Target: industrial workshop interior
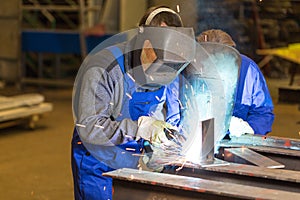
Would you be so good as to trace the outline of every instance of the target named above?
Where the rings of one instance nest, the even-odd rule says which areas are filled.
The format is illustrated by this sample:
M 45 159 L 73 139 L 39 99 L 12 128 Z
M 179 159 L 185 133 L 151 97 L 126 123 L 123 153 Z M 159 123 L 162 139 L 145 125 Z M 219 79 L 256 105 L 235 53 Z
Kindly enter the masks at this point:
M 300 0 L 93 0 L 4 0 L 0 6 L 0 88 L 0 200 L 77 200 L 110 199 L 141 200 L 232 199 L 300 199 Z M 107 154 L 108 162 L 101 160 L 104 151 L 97 149 L 106 146 L 82 136 L 87 128 L 79 114 L 90 111 L 80 106 L 95 102 L 87 94 L 82 92 L 90 82 L 84 84 L 85 76 L 80 76 L 85 70 L 83 63 L 100 51 L 108 51 L 108 46 L 125 43 L 133 38 L 146 37 L 149 16 L 154 17 L 162 12 L 181 18 L 182 24 L 194 33 L 192 39 L 181 37 L 176 40 L 170 39 L 175 33 L 170 32 L 154 37 L 155 30 L 150 38 L 163 38 L 181 44 L 178 51 L 184 51 L 187 45 L 191 45 L 187 69 L 191 66 L 201 66 L 200 72 L 196 70 L 188 76 L 184 76 L 185 70 L 176 71 L 177 76 L 189 77 L 176 94 L 184 94 L 177 98 L 181 107 L 178 115 L 182 114 L 182 124 L 171 129 L 175 136 L 166 134 L 165 128 L 161 131 L 169 142 L 167 148 L 164 143 L 157 145 L 145 137 L 138 135 L 139 131 L 125 135 L 138 144 L 143 144 L 137 154 L 130 152 L 130 148 L 122 149 L 117 161 L 125 164 L 118 167 L 109 164 L 114 154 Z M 89 164 L 77 159 L 76 172 L 72 172 L 72 146 L 74 130 L 79 134 L 77 144 L 86 150 L 85 157 L 91 157 L 111 169 L 103 172 L 100 178 L 113 181 L 97 190 L 97 181 L 84 183 L 84 176 L 96 176 L 93 171 L 89 175 Z M 243 100 L 235 105 L 235 98 L 238 94 L 237 84 L 240 79 L 245 84 L 242 92 L 257 91 L 247 95 L 252 103 L 246 105 L 250 116 L 262 126 L 270 124 L 270 131 L 257 133 L 251 124 L 235 115 L 233 106 L 242 104 Z M 209 29 L 222 30 L 231 36 L 235 46 L 209 41 L 209 35 L 205 35 L 205 42 L 197 41 L 200 34 Z M 242 54 L 253 60 L 257 75 L 238 76 L 243 71 L 240 65 L 243 61 Z M 230 127 L 234 118 L 242 121 L 250 131 L 242 127 L 236 136 Z M 139 26 L 139 21 L 148 9 L 157 6 L 163 6 L 150 13 L 145 23 Z M 271 113 L 270 122 L 260 118 L 267 104 Z M 142 118 L 154 118 L 147 114 L 136 119 L 128 119 L 138 127 Z M 105 133 L 108 127 L 96 124 L 94 128 L 98 134 Z M 184 27 L 165 27 L 161 24 L 156 29 L 180 31 Z M 110 114 L 106 120 L 121 126 L 117 118 Z M 126 164 L 133 157 L 138 160 L 134 168 Z M 118 149 L 121 143 L 108 143 L 114 148 Z M 135 96 L 127 93 L 122 97 L 131 99 Z M 107 188 L 111 189 L 110 196 L 104 197 Z M 180 103 L 180 98 L 186 99 L 184 106 Z M 123 77 L 131 78 L 129 70 Z M 111 74 L 105 78 L 115 77 L 111 68 Z M 223 62 L 226 56 L 234 59 Z M 114 97 L 122 95 L 118 89 Z M 116 56 L 115 65 L 121 65 Z M 126 160 L 125 154 L 130 154 L 131 158 Z M 156 125 L 150 124 L 147 130 L 151 129 Z M 163 63 L 164 56 L 157 61 Z M 110 108 L 115 106 L 111 99 Z M 87 120 L 98 116 L 88 116 Z M 74 185 L 75 178 L 79 183 Z M 267 103 L 268 92 L 270 99 Z

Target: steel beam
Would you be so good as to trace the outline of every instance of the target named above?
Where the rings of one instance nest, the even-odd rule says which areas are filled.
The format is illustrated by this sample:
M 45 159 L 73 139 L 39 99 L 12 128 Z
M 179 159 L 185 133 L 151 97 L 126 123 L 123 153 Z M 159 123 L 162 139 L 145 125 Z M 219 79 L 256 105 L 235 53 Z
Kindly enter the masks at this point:
M 150 200 L 157 199 L 174 200 L 185 199 L 189 200 L 202 199 L 281 199 L 290 200 L 300 199 L 300 193 L 286 191 L 280 190 L 263 188 L 226 182 L 210 180 L 199 178 L 152 172 L 142 171 L 131 169 L 121 169 L 106 173 L 103 175 L 113 178 L 114 191 L 113 198 L 116 199 L 128 199 L 135 200 L 139 199 Z

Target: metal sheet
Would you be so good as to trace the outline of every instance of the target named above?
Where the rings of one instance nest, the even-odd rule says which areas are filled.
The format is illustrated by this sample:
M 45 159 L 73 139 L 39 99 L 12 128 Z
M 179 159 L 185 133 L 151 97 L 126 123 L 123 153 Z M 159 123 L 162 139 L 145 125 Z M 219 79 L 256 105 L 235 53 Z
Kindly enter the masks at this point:
M 286 167 L 284 165 L 269 158 L 247 148 L 243 147 L 241 148 L 225 148 L 224 151 L 224 159 L 227 161 L 238 163 L 240 163 L 235 160 L 240 159 L 242 159 L 253 164 L 261 167 L 272 168 L 282 168 Z
M 249 147 L 252 149 L 260 153 L 261 154 L 270 158 L 284 164 L 285 165 L 285 169 L 291 170 L 300 171 L 300 158 L 299 160 L 300 155 L 300 151 L 285 149 L 280 149 L 264 147 Z
M 175 190 L 181 197 L 177 199 L 229 199 L 293 199 L 291 200 L 300 199 L 300 193 L 288 192 L 280 190 L 268 189 L 236 184 L 209 180 L 198 178 L 182 176 L 152 172 L 142 171 L 131 169 L 121 169 L 106 173 L 103 175 L 113 178 L 114 186 L 114 198 L 119 199 L 128 199 L 128 195 L 132 195 L 130 199 L 134 199 L 132 191 L 136 191 L 137 190 L 142 191 L 143 199 L 156 199 L 159 194 L 161 199 L 163 194 L 165 199 L 174 199 Z M 127 183 L 134 183 L 140 187 L 132 187 L 132 185 Z M 127 194 L 124 193 L 120 194 L 120 190 L 124 189 L 124 187 Z M 152 188 L 150 189 L 143 189 L 141 188 Z
M 300 140 L 280 137 L 275 137 L 254 135 L 244 135 L 238 138 L 234 137 L 230 140 L 224 140 L 220 143 L 218 155 L 216 157 L 223 160 L 224 158 L 224 148 L 235 147 L 246 147 L 255 151 L 269 158 L 285 165 L 285 169 L 289 170 L 293 170 L 300 171 Z
M 207 167 L 185 166 L 179 170 L 175 167 L 165 167 L 164 173 L 174 174 L 182 176 L 202 178 L 205 179 L 224 182 L 225 184 L 229 183 L 233 183 L 264 188 L 284 190 L 294 192 L 299 192 L 300 174 L 297 172 L 289 170 L 275 169 L 264 168 L 251 165 L 239 164 L 230 163 L 230 165 L 226 166 L 213 166 Z
M 249 148 L 256 151 L 261 152 L 276 154 L 289 156 L 300 157 L 300 151 L 296 150 L 288 149 L 284 149 L 271 147 L 257 146 L 253 146 L 251 147 L 247 147 Z
M 190 165 L 186 164 L 184 168 L 189 168 L 195 170 L 199 169 L 202 170 L 218 172 L 240 175 L 244 176 L 255 177 L 274 180 L 286 181 L 291 182 L 300 183 L 300 172 L 291 170 L 279 169 L 264 168 L 251 165 L 240 164 L 232 163 L 227 164 L 229 165 L 217 166 L 207 166 L 203 167 L 194 165 Z
M 241 146 L 252 147 L 252 146 L 256 147 L 260 146 L 265 147 L 270 147 L 286 149 L 295 150 L 300 151 L 300 140 L 288 138 L 278 137 L 267 136 L 253 135 L 243 135 L 239 137 L 232 137 L 231 140 L 224 140 L 220 142 L 220 146 L 222 147 L 226 147 L 231 146 L 231 147 L 236 146 Z M 297 155 L 300 156 L 300 154 Z

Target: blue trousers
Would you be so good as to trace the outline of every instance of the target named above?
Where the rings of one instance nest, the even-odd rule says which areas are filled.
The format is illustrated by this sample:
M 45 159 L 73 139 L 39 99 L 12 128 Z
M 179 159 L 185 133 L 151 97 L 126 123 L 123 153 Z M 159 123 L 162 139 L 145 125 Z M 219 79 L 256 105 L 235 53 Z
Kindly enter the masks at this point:
M 82 144 L 78 135 L 75 133 L 72 140 L 72 155 L 71 159 L 72 169 L 74 184 L 74 196 L 75 200 L 112 200 L 112 178 L 102 176 L 102 173 L 114 170 L 107 166 L 96 159 L 90 154 Z

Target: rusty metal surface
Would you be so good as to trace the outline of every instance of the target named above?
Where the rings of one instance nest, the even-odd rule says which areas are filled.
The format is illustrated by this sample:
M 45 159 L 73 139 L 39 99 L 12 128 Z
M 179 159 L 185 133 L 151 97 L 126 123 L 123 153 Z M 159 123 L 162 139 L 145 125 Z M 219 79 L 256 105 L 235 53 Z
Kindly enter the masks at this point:
M 281 169 L 273 169 L 260 167 L 249 165 L 230 163 L 230 165 L 226 166 L 210 167 L 206 167 L 202 169 L 213 171 L 222 172 L 226 173 L 235 174 L 254 177 L 258 177 L 266 179 L 277 180 L 283 181 L 290 182 L 300 183 L 300 172 L 298 171 L 289 170 Z
M 262 152 L 276 154 L 290 156 L 300 157 L 300 151 L 298 150 L 286 149 L 270 147 L 258 146 L 250 146 L 252 147 L 247 147 L 258 152 Z
M 290 170 L 274 169 L 264 168 L 251 165 L 240 164 L 230 163 L 230 166 L 221 166 L 217 167 L 213 166 L 209 167 L 205 167 L 185 166 L 179 170 L 173 167 L 165 168 L 164 173 L 174 174 L 184 176 L 201 178 L 211 180 L 224 182 L 224 184 L 230 183 L 234 183 L 244 185 L 265 188 L 283 190 L 293 192 L 299 192 L 300 181 L 299 178 L 299 172 L 293 173 L 295 172 Z
M 254 151 L 244 147 L 240 148 L 225 148 L 224 151 L 224 160 L 231 162 L 237 163 L 241 163 L 236 160 L 245 160 L 245 161 L 258 166 L 260 167 L 273 168 L 284 168 L 285 166 L 283 164 L 273 160 Z
M 259 153 L 272 159 L 285 165 L 285 169 L 288 170 L 300 171 L 300 161 L 299 156 L 291 155 L 290 156 L 290 151 L 292 151 L 293 150 L 288 150 L 287 154 L 283 154 L 284 152 L 279 154 L 279 153 L 270 152 L 268 151 L 269 149 L 254 148 L 250 148 L 252 149 Z M 271 150 L 272 151 L 274 148 L 271 149 Z M 279 149 L 282 150 L 284 149 Z
M 226 164 L 228 165 L 212 166 L 205 166 L 205 167 L 198 165 L 187 164 L 183 167 L 185 168 L 189 168 L 195 170 L 202 170 L 215 172 L 219 172 L 229 174 L 233 174 L 245 176 L 254 177 L 273 180 L 277 180 L 281 181 L 288 182 L 300 183 L 300 171 L 296 171 L 283 169 L 275 169 L 269 168 L 259 167 L 252 165 L 243 164 L 231 163 Z M 180 173 L 180 169 L 179 171 L 176 173 Z M 193 176 L 192 173 L 191 176 Z
M 300 140 L 296 139 L 287 138 L 279 137 L 266 136 L 254 135 L 243 135 L 239 137 L 232 137 L 231 140 L 224 140 L 220 142 L 220 147 L 225 147 L 229 146 L 234 147 L 234 146 L 257 147 L 271 147 L 275 148 L 293 150 L 300 151 Z M 300 153 L 295 153 L 296 155 L 300 157 Z
M 285 169 L 290 170 L 300 171 L 300 140 L 280 137 L 275 137 L 254 135 L 243 135 L 238 138 L 234 137 L 230 140 L 225 140 L 221 141 L 219 148 L 219 153 L 216 157 L 223 160 L 224 158 L 224 149 L 227 148 L 242 147 L 246 147 L 259 153 L 260 154 L 285 165 Z
M 130 188 L 127 187 L 128 183 L 134 183 L 138 185 L 144 196 L 139 199 L 152 199 L 159 194 L 155 192 L 158 188 L 160 195 L 165 195 L 164 199 L 173 199 L 172 194 L 176 191 L 180 197 L 179 199 L 226 199 L 287 199 L 300 199 L 300 193 L 293 192 L 289 192 L 281 190 L 269 189 L 244 185 L 231 183 L 229 182 L 215 181 L 199 178 L 152 172 L 142 171 L 131 169 L 121 169 L 106 173 L 103 175 L 113 178 L 115 194 L 117 194 L 119 199 L 124 199 L 128 198 L 128 194 L 133 194 L 128 192 L 136 190 L 136 187 Z M 127 194 L 120 194 L 118 191 L 127 186 L 126 192 Z M 141 188 L 152 186 L 150 190 L 144 190 Z M 208 194 L 212 196 L 204 196 Z

